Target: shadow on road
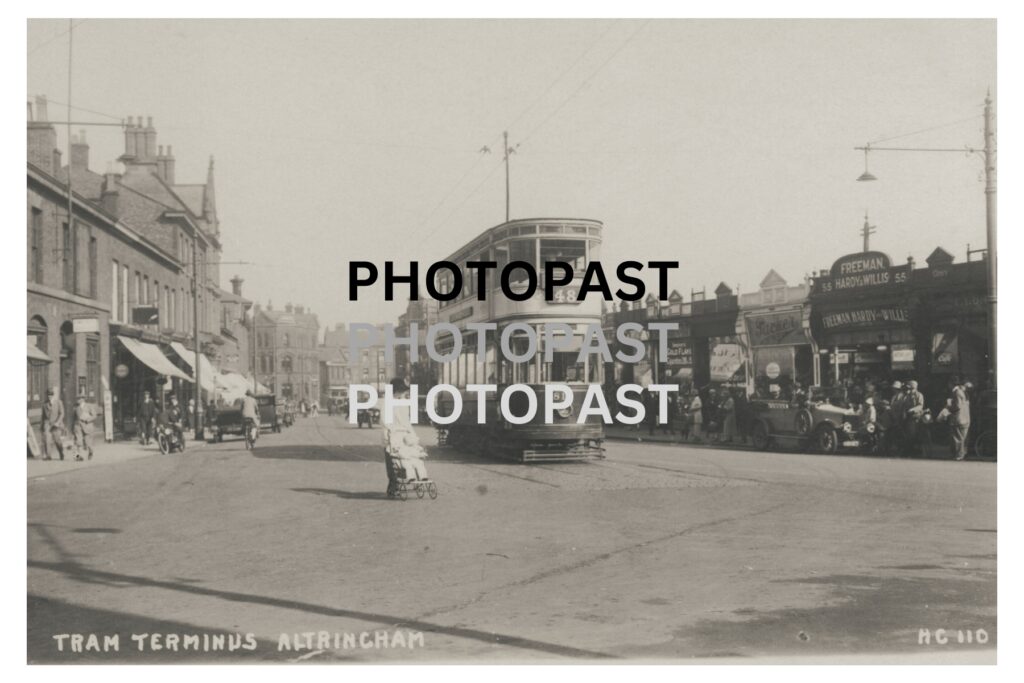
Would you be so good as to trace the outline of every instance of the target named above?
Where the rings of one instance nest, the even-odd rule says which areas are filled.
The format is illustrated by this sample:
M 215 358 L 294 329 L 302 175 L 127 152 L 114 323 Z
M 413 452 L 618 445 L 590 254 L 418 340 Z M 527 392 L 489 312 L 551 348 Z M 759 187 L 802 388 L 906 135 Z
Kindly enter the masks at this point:
M 264 459 L 282 459 L 347 462 L 383 462 L 383 448 L 378 445 L 345 445 L 297 444 L 261 447 L 258 443 L 256 448 L 251 452 L 254 457 Z
M 390 500 L 384 491 L 370 491 L 354 492 L 341 490 L 314 488 L 293 488 L 292 491 L 302 493 L 307 493 L 317 495 L 333 495 L 337 497 L 345 499 L 366 500 Z
M 147 587 L 219 599 L 232 603 L 242 603 L 296 611 L 323 616 L 350 619 L 391 628 L 401 628 L 445 635 L 495 646 L 517 648 L 559 657 L 594 659 L 615 657 L 607 654 L 512 635 L 480 630 L 459 626 L 450 626 L 398 615 L 367 612 L 256 594 L 216 589 L 173 581 L 88 568 L 76 563 L 60 562 L 48 562 L 29 560 L 29 569 L 58 572 L 73 580 L 88 583 L 101 583 L 122 588 Z M 45 620 L 36 627 L 48 627 L 55 623 L 75 623 L 69 620 L 64 622 Z M 30 608 L 29 621 L 32 630 L 34 617 Z

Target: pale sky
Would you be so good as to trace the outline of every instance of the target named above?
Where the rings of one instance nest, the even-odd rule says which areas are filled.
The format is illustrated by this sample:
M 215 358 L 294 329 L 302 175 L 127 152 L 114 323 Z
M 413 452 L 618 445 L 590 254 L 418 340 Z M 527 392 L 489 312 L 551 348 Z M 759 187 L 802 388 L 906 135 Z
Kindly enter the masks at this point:
M 235 272 L 245 278 L 244 295 L 260 302 L 305 304 L 323 323 L 396 321 L 406 302 L 382 303 L 383 288 L 347 302 L 348 260 L 437 261 L 504 217 L 504 181 L 500 152 L 503 129 L 519 147 L 512 159 L 512 218 L 551 216 L 593 218 L 606 223 L 602 261 L 675 259 L 682 265 L 671 281 L 689 301 L 691 288 L 712 291 L 721 280 L 751 292 L 771 267 L 793 283 L 860 247 L 865 208 L 878 229 L 871 245 L 901 262 L 912 254 L 920 263 L 939 245 L 963 261 L 967 244 L 985 246 L 984 202 L 981 159 L 959 154 L 876 152 L 869 161 L 877 183 L 856 183 L 865 159 L 853 146 L 897 136 L 883 145 L 906 147 L 981 147 L 983 99 L 996 84 L 996 22 L 981 20 L 652 20 L 501 20 L 135 21 L 78 19 L 75 24 L 72 99 L 75 106 L 116 117 L 153 116 L 159 144 L 174 146 L 178 183 L 203 182 L 209 156 L 214 154 L 224 260 L 256 264 L 222 267 L 223 286 Z M 67 21 L 28 22 L 28 94 L 67 102 Z M 89 127 L 92 169 L 100 173 L 122 152 L 123 136 L 117 127 Z M 73 120 L 110 121 L 110 117 L 79 110 Z M 50 104 L 50 119 L 65 120 L 64 105 Z

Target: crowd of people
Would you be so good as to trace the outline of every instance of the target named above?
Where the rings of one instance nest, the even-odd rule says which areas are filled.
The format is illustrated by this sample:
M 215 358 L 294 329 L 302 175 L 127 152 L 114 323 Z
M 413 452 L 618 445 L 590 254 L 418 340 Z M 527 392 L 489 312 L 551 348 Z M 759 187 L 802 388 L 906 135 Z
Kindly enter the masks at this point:
M 828 402 L 839 407 L 851 409 L 860 416 L 864 425 L 873 424 L 878 436 L 880 454 L 926 455 L 932 440 L 931 424 L 941 424 L 947 429 L 951 454 L 956 460 L 963 460 L 968 453 L 972 418 L 971 399 L 975 389 L 972 383 L 953 374 L 937 415 L 927 406 L 938 404 L 925 398 L 916 380 L 869 380 L 862 383 L 844 382 L 831 387 L 817 388 L 814 397 L 798 383 L 794 382 L 787 387 L 786 395 L 776 392 L 764 398 L 804 405 L 811 400 Z M 644 422 L 632 428 L 637 431 L 646 430 L 648 434 L 678 435 L 679 441 L 693 443 L 745 443 L 749 438 L 753 421 L 751 402 L 761 397 L 749 397 L 743 387 L 707 386 L 669 395 L 667 419 L 663 422 L 658 417 L 658 395 L 645 389 L 643 397 L 646 412 Z

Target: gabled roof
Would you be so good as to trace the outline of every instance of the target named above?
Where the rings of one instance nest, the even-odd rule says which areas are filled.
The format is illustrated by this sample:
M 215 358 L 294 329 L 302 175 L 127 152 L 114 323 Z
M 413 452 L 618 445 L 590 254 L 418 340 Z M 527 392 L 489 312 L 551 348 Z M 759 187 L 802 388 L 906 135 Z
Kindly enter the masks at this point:
M 676 289 L 673 289 L 669 296 L 669 302 L 677 302 L 682 301 L 683 297 Z
M 732 291 L 730 287 L 729 288 L 723 280 L 715 290 L 716 296 L 724 296 L 731 295 Z
M 787 285 L 786 280 L 773 269 L 770 269 L 759 285 L 760 289 L 765 289 L 783 286 Z
M 941 247 L 937 247 L 926 260 L 929 266 L 938 266 L 951 264 L 954 260 L 955 257 Z

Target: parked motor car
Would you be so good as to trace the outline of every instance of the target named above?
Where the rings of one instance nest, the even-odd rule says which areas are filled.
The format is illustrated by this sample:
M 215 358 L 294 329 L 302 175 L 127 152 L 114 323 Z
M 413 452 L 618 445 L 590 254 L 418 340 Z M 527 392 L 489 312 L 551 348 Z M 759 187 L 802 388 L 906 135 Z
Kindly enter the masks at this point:
M 812 387 L 806 397 L 793 400 L 775 399 L 751 399 L 752 420 L 751 435 L 754 446 L 762 451 L 777 446 L 783 446 L 828 454 L 835 453 L 840 450 L 862 450 L 871 446 L 862 416 L 856 410 L 834 405 L 823 398 L 825 393 L 820 387 Z

